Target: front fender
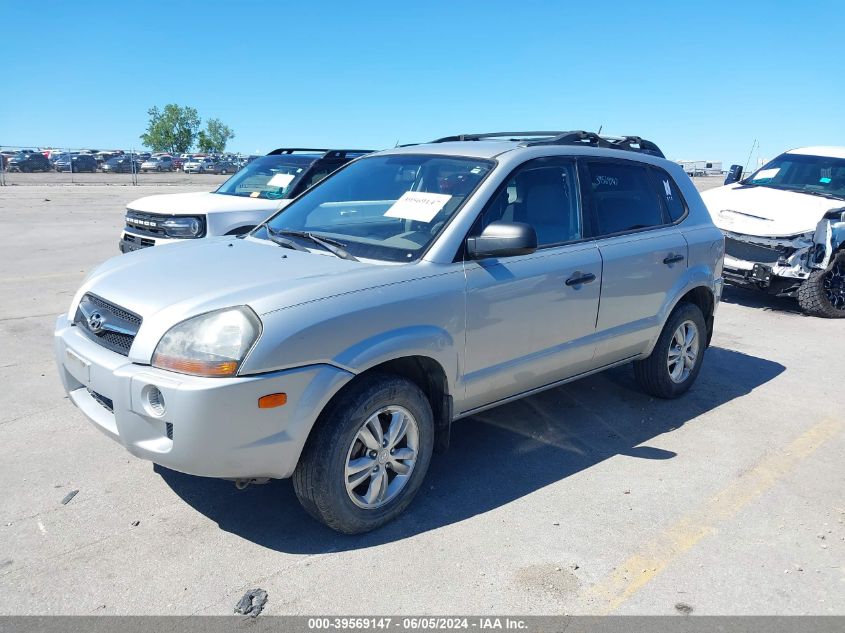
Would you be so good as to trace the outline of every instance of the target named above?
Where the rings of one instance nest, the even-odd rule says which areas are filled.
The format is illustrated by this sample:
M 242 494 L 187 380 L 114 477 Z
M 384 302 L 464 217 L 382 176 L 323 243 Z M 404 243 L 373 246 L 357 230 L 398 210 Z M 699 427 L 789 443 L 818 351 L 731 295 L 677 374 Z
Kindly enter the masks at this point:
M 339 353 L 333 360 L 337 366 L 357 373 L 361 373 L 382 363 L 404 357 L 421 356 L 431 358 L 439 363 L 446 374 L 451 389 L 455 385 L 458 366 L 458 355 L 453 338 L 448 331 L 434 326 L 418 325 L 389 330 L 358 342 Z

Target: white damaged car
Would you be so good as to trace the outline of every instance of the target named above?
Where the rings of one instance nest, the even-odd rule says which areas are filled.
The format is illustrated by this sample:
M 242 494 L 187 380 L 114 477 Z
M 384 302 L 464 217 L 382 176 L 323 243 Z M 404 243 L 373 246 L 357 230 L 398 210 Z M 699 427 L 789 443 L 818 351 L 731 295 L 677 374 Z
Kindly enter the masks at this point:
M 702 196 L 715 224 L 725 233 L 726 245 L 724 276 L 729 283 L 760 289 L 773 295 L 795 297 L 804 311 L 812 315 L 831 318 L 845 318 L 845 147 L 807 147 L 786 151 L 743 180 L 736 181 L 738 169 L 732 168 L 724 186 L 703 192 Z

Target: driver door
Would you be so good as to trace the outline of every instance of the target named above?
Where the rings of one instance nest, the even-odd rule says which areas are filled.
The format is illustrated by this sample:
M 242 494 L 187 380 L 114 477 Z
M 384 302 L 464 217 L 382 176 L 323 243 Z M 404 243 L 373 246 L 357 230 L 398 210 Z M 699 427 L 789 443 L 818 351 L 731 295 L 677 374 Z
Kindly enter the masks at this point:
M 589 370 L 593 361 L 602 269 L 601 255 L 594 241 L 584 240 L 582 215 L 575 162 L 569 159 L 554 157 L 529 161 L 515 171 L 483 212 L 473 231 L 478 234 L 491 220 L 531 223 L 538 235 L 538 249 L 532 254 L 464 262 L 467 288 L 466 345 L 464 366 L 465 400 L 462 413 L 553 383 Z

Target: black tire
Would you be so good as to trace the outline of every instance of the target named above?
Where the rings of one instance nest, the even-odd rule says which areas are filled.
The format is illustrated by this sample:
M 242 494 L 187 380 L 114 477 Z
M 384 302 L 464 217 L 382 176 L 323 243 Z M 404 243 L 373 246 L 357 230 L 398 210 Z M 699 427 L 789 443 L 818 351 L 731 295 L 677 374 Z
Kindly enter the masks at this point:
M 699 307 L 690 303 L 681 303 L 671 313 L 651 354 L 646 359 L 634 362 L 634 371 L 637 382 L 644 391 L 653 396 L 665 399 L 677 398 L 688 390 L 694 382 L 701 368 L 707 345 L 707 331 L 704 317 Z M 687 321 L 692 322 L 697 329 L 698 349 L 694 363 L 687 377 L 679 382 L 674 381 L 670 375 L 668 364 L 669 351 L 676 331 Z
M 422 484 L 431 459 L 434 435 L 433 415 L 427 398 L 415 384 L 403 378 L 390 374 L 374 373 L 363 377 L 351 385 L 324 410 L 311 433 L 293 475 L 294 490 L 304 509 L 312 516 L 334 530 L 348 534 L 368 532 L 390 521 L 403 512 L 410 503 Z M 392 500 L 375 509 L 365 509 L 355 504 L 347 493 L 344 476 L 348 452 L 363 424 L 378 410 L 391 405 L 402 406 L 414 416 L 419 433 L 417 460 L 407 482 Z
M 798 301 L 801 308 L 808 315 L 825 318 L 845 318 L 845 253 L 840 253 L 833 260 L 827 269 L 813 271 L 810 275 L 800 286 L 798 292 Z

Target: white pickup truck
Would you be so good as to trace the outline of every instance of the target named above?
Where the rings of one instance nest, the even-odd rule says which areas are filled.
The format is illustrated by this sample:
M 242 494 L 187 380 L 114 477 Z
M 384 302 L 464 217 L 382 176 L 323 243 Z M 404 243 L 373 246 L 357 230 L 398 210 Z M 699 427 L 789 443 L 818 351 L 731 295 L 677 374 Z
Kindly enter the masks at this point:
M 284 207 L 292 199 L 349 161 L 370 152 L 370 150 L 336 150 L 293 148 L 279 148 L 249 163 L 225 182 L 216 191 L 157 195 L 141 198 L 130 203 L 126 210 L 126 221 L 119 244 L 120 250 L 124 253 L 152 246 L 212 236 L 244 234 L 275 212 Z

